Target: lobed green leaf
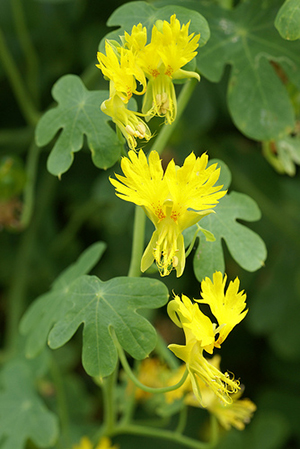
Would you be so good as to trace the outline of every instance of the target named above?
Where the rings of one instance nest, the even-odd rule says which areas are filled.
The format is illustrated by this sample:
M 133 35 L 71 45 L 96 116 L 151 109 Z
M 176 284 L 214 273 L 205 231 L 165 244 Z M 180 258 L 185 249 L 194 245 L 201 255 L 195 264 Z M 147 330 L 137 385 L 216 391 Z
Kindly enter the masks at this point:
M 136 312 L 140 309 L 154 309 L 162 306 L 168 301 L 168 290 L 160 281 L 143 278 L 115 278 L 104 283 L 96 277 L 85 275 L 100 258 L 105 248 L 103 242 L 93 245 L 82 254 L 76 263 L 64 271 L 53 284 L 51 291 L 38 298 L 28 309 L 21 321 L 20 330 L 22 334 L 26 335 L 26 355 L 31 358 L 36 356 L 45 347 L 47 340 L 49 345 L 53 349 L 63 346 L 74 334 L 83 323 L 83 346 L 82 353 L 83 365 L 89 375 L 103 377 L 111 374 L 117 364 L 117 352 L 110 334 L 110 329 L 113 328 L 120 343 L 128 353 L 137 359 L 143 359 L 154 349 L 156 342 L 156 332 L 148 320 Z
M 154 349 L 156 342 L 156 331 L 146 319 L 137 313 L 137 309 L 148 309 L 162 307 L 168 301 L 168 293 L 166 287 L 160 281 L 143 278 L 129 278 L 125 277 L 115 278 L 107 282 L 103 282 L 94 276 L 83 276 L 73 283 L 68 293 L 69 307 L 57 322 L 49 334 L 49 346 L 54 349 L 64 345 L 74 334 L 82 323 L 83 325 L 83 348 L 82 359 L 84 368 L 89 375 L 104 377 L 112 373 L 117 363 L 117 352 L 110 331 L 112 327 L 120 344 L 133 357 L 139 360 L 144 359 Z
M 115 133 L 108 124 L 109 118 L 100 110 L 100 106 L 103 101 L 108 98 L 108 91 L 88 91 L 83 84 L 80 78 L 74 75 L 66 75 L 59 79 L 54 85 L 52 92 L 53 97 L 59 105 L 44 114 L 38 123 L 36 130 L 36 142 L 38 146 L 43 146 L 51 142 L 59 130 L 60 132 L 57 139 L 48 158 L 47 167 L 50 173 L 54 175 L 60 176 L 69 169 L 73 161 L 74 153 L 82 149 L 84 142 L 84 136 L 86 136 L 88 146 L 92 154 L 93 163 L 99 168 L 106 169 L 114 164 L 119 158 L 123 145 L 118 139 Z
M 89 272 L 102 256 L 106 246 L 103 242 L 99 242 L 92 245 L 83 253 L 75 263 L 62 272 L 53 284 L 51 290 L 37 299 L 27 310 L 20 323 L 20 332 L 27 336 L 26 341 L 26 356 L 30 358 L 36 357 L 42 350 L 46 346 L 48 335 L 54 323 L 58 320 L 60 316 L 63 316 L 67 305 L 66 300 L 70 286 L 79 277 Z

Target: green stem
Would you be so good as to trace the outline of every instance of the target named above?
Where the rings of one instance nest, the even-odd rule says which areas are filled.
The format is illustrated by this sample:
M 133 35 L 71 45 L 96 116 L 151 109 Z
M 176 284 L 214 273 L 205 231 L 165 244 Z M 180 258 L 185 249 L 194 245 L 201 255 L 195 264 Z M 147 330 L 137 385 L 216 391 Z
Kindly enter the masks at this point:
M 191 97 L 194 90 L 198 83 L 197 79 L 191 79 L 186 82 L 181 91 L 178 97 L 177 108 L 177 115 L 175 121 L 171 125 L 165 124 L 159 133 L 150 151 L 156 151 L 161 154 L 181 117 L 182 113 L 184 112 L 185 108 Z
M 124 403 L 123 414 L 122 418 L 120 422 L 121 424 L 125 424 L 129 423 L 132 419 L 136 406 L 136 387 L 135 385 L 131 383 L 130 385 L 129 392 L 128 389 L 125 391 L 124 398 Z M 141 365 L 140 364 L 140 361 L 134 361 L 134 369 L 137 370 L 137 366 Z M 128 382 L 127 385 L 128 387 Z
M 35 185 L 38 165 L 39 155 L 39 149 L 34 142 L 30 146 L 27 158 L 26 175 L 27 176 L 26 183 L 24 191 L 24 203 L 22 215 L 21 220 L 21 225 L 23 228 L 27 227 L 31 219 L 33 211 L 34 206 L 35 190 Z
M 180 412 L 178 425 L 177 426 L 175 432 L 181 434 L 182 434 L 186 426 L 187 420 L 187 410 L 188 410 L 186 405 L 184 405 Z
M 181 387 L 187 378 L 188 374 L 188 370 L 186 369 L 180 381 L 174 385 L 166 387 L 158 388 L 149 387 L 141 383 L 136 377 L 132 371 L 130 366 L 124 353 L 123 349 L 119 343 L 115 335 L 112 335 L 115 345 L 118 351 L 119 357 L 122 365 L 125 371 L 128 376 L 137 387 L 149 393 L 156 394 L 160 394 L 165 393 L 176 390 Z
M 37 104 L 39 95 L 38 88 L 38 59 L 37 54 L 31 40 L 31 38 L 26 22 L 22 2 L 21 0 L 11 0 L 12 8 L 16 31 L 19 39 L 20 44 L 23 50 L 25 56 L 27 68 L 27 85 L 31 93 Z
M 175 355 L 167 348 L 165 340 L 162 337 L 158 332 L 157 335 L 157 343 L 155 348 L 155 352 L 161 356 L 167 363 L 171 369 L 175 369 L 174 370 L 178 368 L 180 364 L 179 361 Z
M 140 206 L 136 206 L 135 209 L 134 225 L 133 234 L 132 250 L 130 266 L 128 274 L 128 277 L 139 277 L 141 274 L 140 265 L 143 252 L 144 248 L 144 244 L 145 222 L 146 216 L 144 211 Z
M 57 407 L 57 410 L 60 421 L 61 431 L 64 435 L 64 440 L 68 448 L 71 446 L 70 423 L 70 419 L 67 402 L 66 394 L 63 382 L 63 378 L 58 365 L 53 355 L 52 356 L 50 371 L 55 387 Z M 62 446 L 60 443 L 59 447 L 62 448 Z
M 114 389 L 116 381 L 117 371 L 118 371 L 117 366 L 112 374 L 106 377 L 103 381 L 102 390 L 103 390 L 104 412 L 105 413 L 104 418 L 104 428 L 103 433 L 108 433 L 112 432 L 115 426 L 116 417 L 115 404 Z
M 19 71 L 14 61 L 6 44 L 2 30 L 0 29 L 0 59 L 1 59 L 6 73 L 17 101 L 18 101 L 21 110 L 26 121 L 31 125 L 36 125 L 39 119 L 40 115 L 36 109 L 30 97 L 24 84 Z
M 120 434 L 128 434 L 145 436 L 154 438 L 158 438 L 163 439 L 195 449 L 209 449 L 214 447 L 211 442 L 206 443 L 198 441 L 170 430 L 159 429 L 151 427 L 142 426 L 135 424 L 117 426 L 109 436 L 114 436 Z
M 211 413 L 210 416 L 210 425 L 211 435 L 210 440 L 212 447 L 214 447 L 218 444 L 219 438 L 219 427 L 217 419 L 215 415 Z

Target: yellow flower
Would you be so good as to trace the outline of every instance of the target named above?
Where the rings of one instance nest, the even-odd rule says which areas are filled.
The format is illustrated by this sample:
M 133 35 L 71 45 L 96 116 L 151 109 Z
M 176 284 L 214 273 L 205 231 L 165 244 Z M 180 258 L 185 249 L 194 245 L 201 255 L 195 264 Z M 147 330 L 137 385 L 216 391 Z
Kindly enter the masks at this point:
M 140 38 L 138 46 L 136 36 L 141 34 L 138 34 L 136 29 L 131 33 L 135 36 L 125 34 L 126 47 L 134 49 L 137 53 L 138 65 L 142 68 L 149 80 L 148 86 L 144 99 L 142 111 L 149 119 L 155 115 L 164 116 L 167 123 L 172 123 L 176 117 L 177 105 L 175 90 L 171 80 L 189 78 L 193 77 L 200 80 L 200 76 L 195 72 L 182 70 L 182 67 L 194 58 L 197 53 L 198 41 L 201 35 L 188 34 L 190 22 L 181 26 L 175 14 L 170 17 L 170 24 L 166 21 L 157 21 L 152 30 L 151 42 L 145 46 L 145 39 Z M 141 33 L 141 24 L 139 24 L 139 33 Z
M 140 118 L 138 114 L 133 111 L 129 110 L 117 93 L 113 93 L 110 98 L 104 101 L 101 106 L 101 110 L 107 115 L 111 117 L 113 121 L 119 128 L 123 135 L 127 141 L 129 148 L 135 149 L 137 145 L 137 138 L 141 139 L 145 139 L 148 141 L 151 137 L 151 132 L 146 123 Z
M 106 55 L 100 52 L 97 53 L 99 64 L 96 65 L 112 83 L 116 92 L 124 103 L 127 103 L 133 94 L 144 94 L 146 87 L 146 79 L 143 70 L 137 65 L 135 56 L 132 51 L 119 46 L 119 47 L 114 46 L 107 40 L 105 44 Z M 136 79 L 144 87 L 140 92 L 137 88 Z
M 226 191 L 219 191 L 223 186 L 214 186 L 219 177 L 220 169 L 216 169 L 217 163 L 207 167 L 208 157 L 205 153 L 198 158 L 192 153 L 186 158 L 182 167 L 176 167 L 174 160 L 170 161 L 164 174 L 158 152 L 153 151 L 149 154 L 149 162 L 141 149 L 137 155 L 134 151 L 129 151 L 128 156 L 123 158 L 121 162 L 121 167 L 125 176 L 116 175 L 118 180 L 109 179 L 116 189 L 116 195 L 125 200 L 143 207 L 146 213 L 156 228 L 142 258 L 141 265 L 141 271 L 146 271 L 155 259 L 161 276 L 168 275 L 172 269 L 176 269 L 177 277 L 182 275 L 185 264 L 185 251 L 182 231 L 198 222 L 202 218 L 212 212 L 212 208 L 217 204 L 219 199 L 225 195 Z
M 173 322 L 178 326 L 182 328 L 185 334 L 186 341 L 186 345 L 169 344 L 169 349 L 173 351 L 176 356 L 185 362 L 189 372 L 192 385 L 195 396 L 202 406 L 206 406 L 205 401 L 201 393 L 201 382 L 208 386 L 224 403 L 229 404 L 232 402 L 232 394 L 237 393 L 240 388 L 239 383 L 234 377 L 227 372 L 224 374 L 215 366 L 208 361 L 203 355 L 204 350 L 212 355 L 214 347 L 219 347 L 233 327 L 243 319 L 246 312 L 241 313 L 245 306 L 245 295 L 238 293 L 238 288 L 239 284 L 238 280 L 231 284 L 228 289 L 226 295 L 224 295 L 224 288 L 226 280 L 226 275 L 222 283 L 222 274 L 218 272 L 213 276 L 213 284 L 208 277 L 201 283 L 202 291 L 202 302 L 210 304 L 213 303 L 213 312 L 218 320 L 218 326 L 202 313 L 197 304 L 192 302 L 187 296 L 183 295 L 181 300 L 177 295 L 168 305 L 168 313 Z M 211 291 L 214 291 L 213 302 L 211 299 Z M 217 334 L 222 336 L 216 339 Z M 221 283 L 223 288 L 219 288 Z M 232 316 L 230 314 L 229 310 L 231 310 Z
M 214 414 L 220 423 L 226 430 L 230 430 L 231 427 L 235 427 L 239 430 L 243 430 L 245 428 L 245 424 L 249 423 L 256 408 L 255 404 L 250 400 L 246 398 L 244 399 L 240 399 L 242 392 L 242 390 L 231 396 L 232 403 L 226 404 L 219 400 L 210 387 L 200 380 L 198 380 L 198 385 L 200 389 L 202 398 L 206 405 L 206 407 L 210 413 Z M 192 406 L 199 406 L 199 403 L 192 392 L 185 397 L 185 403 Z M 208 362 L 216 368 L 220 370 L 220 363 L 221 359 L 220 356 L 215 356 Z

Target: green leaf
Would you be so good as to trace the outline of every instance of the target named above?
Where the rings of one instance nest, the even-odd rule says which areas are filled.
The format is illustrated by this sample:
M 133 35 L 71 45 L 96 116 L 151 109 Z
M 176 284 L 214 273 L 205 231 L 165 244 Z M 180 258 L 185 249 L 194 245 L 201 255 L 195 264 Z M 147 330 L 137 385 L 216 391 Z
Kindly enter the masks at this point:
M 27 310 L 21 321 L 20 328 L 20 332 L 27 336 L 26 343 L 26 356 L 30 358 L 35 357 L 46 345 L 48 335 L 54 323 L 63 315 L 67 304 L 66 299 L 68 295 L 69 288 L 76 279 L 82 275 L 88 273 L 98 261 L 102 255 L 105 249 L 105 245 L 102 241 L 92 245 L 83 253 L 76 262 L 64 271 L 60 275 L 53 284 L 52 289 L 47 293 L 39 297 Z
M 104 377 L 112 373 L 117 363 L 117 352 L 109 330 L 113 328 L 120 344 L 131 356 L 137 359 L 145 359 L 154 348 L 156 343 L 156 331 L 146 319 L 137 313 L 138 309 L 151 309 L 163 306 L 168 300 L 167 288 L 160 281 L 143 278 L 115 278 L 107 282 L 103 282 L 94 276 L 82 276 L 73 283 L 68 292 L 69 304 L 68 309 L 55 325 L 49 335 L 49 345 L 53 349 L 63 346 L 74 334 L 80 325 L 84 323 L 83 334 L 83 352 L 82 359 L 84 368 L 89 375 Z
M 53 147 L 48 159 L 47 167 L 50 173 L 54 175 L 60 176 L 69 169 L 73 161 L 74 153 L 78 151 L 83 147 L 84 141 L 84 136 L 86 136 L 88 146 L 92 154 L 93 163 L 100 168 L 106 169 L 114 164 L 120 156 L 122 145 L 108 123 L 109 119 L 100 109 L 101 103 L 108 98 L 108 91 L 88 91 L 83 84 L 80 78 L 74 75 L 66 75 L 59 79 L 55 84 L 52 90 L 53 98 L 58 102 L 58 106 L 48 111 L 43 115 L 36 128 L 36 142 L 38 146 L 43 146 L 49 143 L 60 129 L 61 131 Z
M 271 1 L 251 0 L 240 2 L 238 6 L 231 10 L 222 9 L 211 2 L 174 0 L 175 4 L 183 4 L 202 13 L 208 21 L 211 32 L 211 36 L 206 46 L 200 49 L 196 58 L 198 69 L 203 76 L 214 82 L 219 82 L 227 65 L 231 65 L 227 96 L 229 110 L 236 127 L 248 137 L 258 140 L 271 140 L 288 133 L 294 128 L 295 122 L 293 107 L 286 89 L 278 74 L 281 68 L 290 81 L 300 88 L 300 42 L 289 42 L 282 39 L 274 27 L 274 20 L 279 7 L 278 1 Z M 271 61 L 276 62 L 277 68 L 271 65 Z M 160 5 L 169 2 L 163 1 Z
M 207 276 L 211 277 L 215 271 L 225 272 L 225 264 L 222 245 L 222 238 L 226 243 L 229 251 L 236 262 L 243 268 L 248 271 L 255 271 L 263 266 L 267 255 L 265 244 L 261 238 L 253 231 L 237 221 L 238 220 L 255 221 L 260 219 L 261 215 L 260 211 L 255 201 L 245 194 L 238 193 L 233 191 L 221 199 L 219 203 L 214 209 L 215 212 L 203 218 L 199 223 L 204 229 L 212 233 L 216 241 L 210 241 L 206 238 L 200 237 L 200 242 L 195 254 L 193 263 L 196 277 L 200 282 Z M 227 165 L 219 161 L 217 161 L 221 168 L 221 174 L 218 183 L 224 185 L 224 188 L 228 188 L 231 180 L 231 175 Z M 196 224 L 184 233 L 186 247 L 191 241 L 191 237 L 197 229 Z M 215 163 L 217 160 L 211 160 L 210 164 Z
M 210 31 L 206 20 L 199 12 L 191 10 L 181 6 L 166 6 L 158 9 L 152 5 L 141 1 L 133 1 L 125 4 L 116 9 L 110 17 L 107 23 L 108 26 L 122 26 L 118 30 L 110 33 L 106 36 L 106 39 L 118 39 L 120 35 L 124 34 L 124 30 L 131 33 L 132 26 L 141 23 L 148 29 L 148 36 L 150 39 L 152 27 L 157 20 L 170 20 L 171 15 L 176 14 L 176 16 L 183 25 L 191 21 L 189 29 L 189 33 L 200 33 L 199 47 L 205 45 L 210 36 Z M 99 47 L 100 52 L 104 50 L 104 40 L 102 40 Z
M 28 363 L 17 360 L 13 360 L 6 365 L 1 374 L 1 381 L 2 387 L 0 391 L 0 401 L 1 405 L 0 410 L 0 449 L 24 449 L 29 438 L 37 447 L 42 448 L 52 446 L 56 441 L 58 434 L 58 423 L 55 415 L 47 409 L 36 392 L 33 382 L 33 377 Z
M 286 0 L 278 12 L 275 22 L 275 26 L 280 34 L 284 39 L 291 40 L 295 40 L 300 38 L 300 0 Z

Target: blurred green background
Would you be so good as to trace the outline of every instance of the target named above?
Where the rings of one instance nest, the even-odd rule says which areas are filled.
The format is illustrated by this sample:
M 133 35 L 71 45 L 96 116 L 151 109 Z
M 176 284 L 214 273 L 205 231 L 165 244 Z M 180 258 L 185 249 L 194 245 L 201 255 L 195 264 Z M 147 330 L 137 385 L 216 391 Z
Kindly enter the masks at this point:
M 248 139 L 236 129 L 228 112 L 226 94 L 229 71 L 228 66 L 220 83 L 211 83 L 203 77 L 166 149 L 163 157 L 167 160 L 174 156 L 179 163 L 192 151 L 199 155 L 206 150 L 211 158 L 219 158 L 227 164 L 232 174 L 231 190 L 245 193 L 256 201 L 262 213 L 261 221 L 246 224 L 261 236 L 267 245 L 268 257 L 264 267 L 253 273 L 246 272 L 233 261 L 224 244 L 226 259 L 226 270 L 229 279 L 240 278 L 242 287 L 247 292 L 249 311 L 246 319 L 232 333 L 222 349 L 222 360 L 246 386 L 244 396 L 256 402 L 257 410 L 252 421 L 243 432 L 235 430 L 223 435 L 218 448 L 265 449 L 296 449 L 300 447 L 300 257 L 300 188 L 299 167 L 293 177 L 277 173 L 262 156 L 261 143 Z M 46 291 L 61 270 L 73 262 L 88 245 L 100 240 L 107 242 L 107 249 L 101 262 L 94 272 L 103 280 L 127 274 L 130 258 L 134 206 L 116 197 L 107 177 L 119 168 L 115 167 L 103 172 L 93 165 L 87 148 L 77 154 L 71 169 L 59 180 L 47 173 L 46 164 L 49 148 L 41 148 L 36 176 L 33 217 L 28 227 L 21 229 L 19 221 L 22 208 L 22 190 L 26 182 L 24 171 L 28 162 L 27 154 L 33 138 L 34 128 L 26 124 L 3 68 L 0 62 L 0 102 L 1 106 L 0 153 L 0 179 L 1 187 L 0 210 L 0 319 L 2 362 L 18 317 L 36 297 Z M 107 32 L 106 21 L 115 8 L 127 2 L 112 0 L 108 2 L 94 0 L 25 0 L 23 9 L 39 64 L 36 80 L 30 79 L 28 85 L 37 82 L 34 101 L 41 112 L 52 104 L 51 87 L 61 76 L 70 73 L 82 76 L 89 89 L 107 89 L 107 83 L 95 67 L 98 44 Z M 82 427 L 88 429 L 96 425 L 101 416 L 93 385 L 80 366 L 80 337 L 73 340 L 67 349 L 56 351 L 59 364 L 65 359 L 70 378 L 70 397 L 75 396 L 81 412 L 74 416 L 74 426 L 78 421 Z M 0 24 L 6 43 L 21 74 L 30 77 L 15 22 L 14 9 L 19 7 L 18 1 L 1 0 Z M 177 280 L 174 273 L 164 280 L 169 290 L 197 297 L 200 286 L 192 271 L 192 254 L 187 261 L 187 268 L 183 277 Z M 205 433 L 206 414 L 198 409 L 189 410 L 188 433 L 199 438 Z M 118 437 L 121 448 L 138 447 L 178 447 L 166 442 L 129 437 Z M 13 319 L 10 314 L 11 299 L 17 295 L 21 297 L 20 308 Z M 55 404 L 48 400 L 49 407 L 55 409 Z M 164 323 L 163 313 L 159 320 Z

